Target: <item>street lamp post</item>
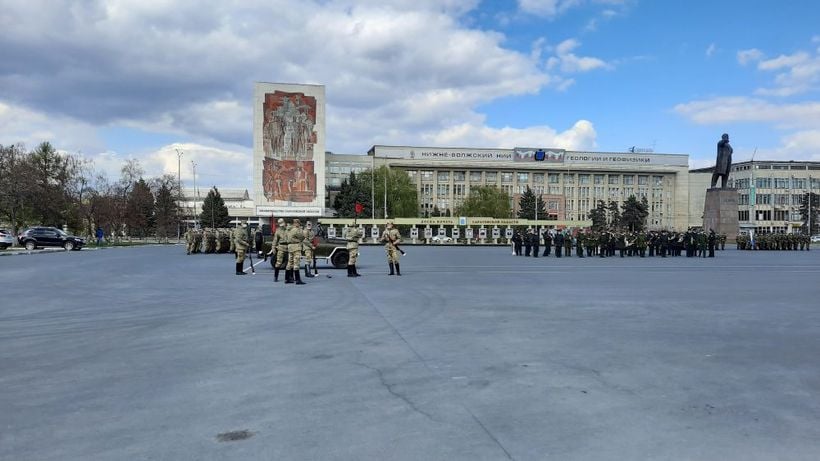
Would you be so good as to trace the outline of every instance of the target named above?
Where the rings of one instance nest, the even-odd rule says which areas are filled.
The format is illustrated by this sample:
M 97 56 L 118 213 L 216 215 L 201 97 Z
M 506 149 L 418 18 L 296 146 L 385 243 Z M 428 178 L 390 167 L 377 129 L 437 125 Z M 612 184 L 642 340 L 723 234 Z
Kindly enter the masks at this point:
M 184 153 L 178 149 L 175 149 L 178 156 L 178 207 L 181 207 L 182 198 L 181 175 L 181 159 Z M 181 220 L 177 218 L 178 224 L 178 242 L 181 237 Z

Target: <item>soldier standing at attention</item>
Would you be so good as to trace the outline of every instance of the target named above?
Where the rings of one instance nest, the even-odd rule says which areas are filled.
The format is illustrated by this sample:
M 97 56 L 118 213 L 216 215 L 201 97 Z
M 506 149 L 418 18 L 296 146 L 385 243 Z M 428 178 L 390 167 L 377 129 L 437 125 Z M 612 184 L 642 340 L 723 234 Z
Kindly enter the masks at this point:
M 312 227 L 311 221 L 307 221 L 304 231 L 304 238 L 302 248 L 305 260 L 305 276 L 309 278 L 315 277 L 316 276 L 311 274 L 310 269 L 311 263 L 315 272 L 318 276 L 318 272 L 316 268 L 315 261 L 313 258 L 314 245 L 313 241 L 316 235 Z
M 394 267 L 395 269 L 395 275 L 401 276 L 399 260 L 400 254 L 395 245 L 402 241 L 400 232 L 394 227 L 392 221 L 387 221 L 385 229 L 381 237 L 381 241 L 385 243 L 385 247 L 389 268 L 389 275 L 394 275 Z
M 531 235 L 532 252 L 532 256 L 536 258 L 539 256 L 540 240 L 540 235 L 538 231 L 537 226 Z
M 564 243 L 565 238 L 562 232 L 559 231 L 554 238 L 556 257 L 561 259 Z
M 184 234 L 186 243 L 186 254 L 189 255 L 191 254 L 193 247 L 193 233 L 192 231 L 189 227 Z
M 532 243 L 531 241 L 532 229 L 528 229 L 526 233 L 524 234 L 523 239 L 525 250 L 524 256 L 527 257 L 531 256 Z
M 288 262 L 286 268 L 286 283 L 295 283 L 299 285 L 306 284 L 301 280 L 300 273 L 300 268 L 301 252 L 304 239 L 304 233 L 299 219 L 295 218 L 291 227 L 287 232 L 287 238 Z M 287 280 L 290 273 L 290 281 Z
M 245 275 L 243 267 L 246 251 L 250 246 L 247 235 L 247 221 L 242 221 L 240 226 L 235 228 L 233 231 L 233 242 L 236 254 L 236 275 Z
M 547 229 L 542 234 L 544 242 L 545 248 L 542 256 L 547 257 L 550 255 L 552 242 L 552 237 L 549 231 L 549 229 Z
M 359 239 L 363 237 L 363 232 L 355 225 L 348 227 L 346 235 L 347 247 L 349 256 L 347 268 L 348 273 L 347 274 L 348 277 L 359 277 L 356 267 L 359 250 Z
M 287 253 L 287 236 L 284 219 L 279 218 L 277 222 L 277 228 L 274 235 L 269 255 L 272 255 L 275 251 L 274 276 L 274 282 L 278 282 L 279 273 L 286 261 L 284 259 Z M 286 283 L 289 279 L 289 273 L 286 272 Z

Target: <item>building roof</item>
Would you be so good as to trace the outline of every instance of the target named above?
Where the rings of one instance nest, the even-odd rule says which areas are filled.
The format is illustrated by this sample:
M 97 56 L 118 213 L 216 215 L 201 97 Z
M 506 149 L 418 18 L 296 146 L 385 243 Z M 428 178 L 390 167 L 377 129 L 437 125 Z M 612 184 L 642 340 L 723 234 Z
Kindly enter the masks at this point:
M 242 188 L 217 188 L 223 200 L 230 201 L 241 201 L 250 200 L 248 189 Z M 182 188 L 182 194 L 184 199 L 191 200 L 197 199 L 197 194 L 193 188 Z M 198 199 L 204 199 L 207 195 L 210 189 L 211 188 L 199 188 L 199 195 Z
M 739 166 L 745 166 L 753 164 L 757 165 L 776 166 L 804 167 L 808 167 L 808 169 L 820 169 L 820 161 L 806 161 L 784 160 L 776 161 L 778 160 L 746 160 L 748 161 L 737 162 L 732 164 L 733 171 Z M 691 173 L 710 173 L 714 170 L 714 166 L 709 166 L 690 170 Z

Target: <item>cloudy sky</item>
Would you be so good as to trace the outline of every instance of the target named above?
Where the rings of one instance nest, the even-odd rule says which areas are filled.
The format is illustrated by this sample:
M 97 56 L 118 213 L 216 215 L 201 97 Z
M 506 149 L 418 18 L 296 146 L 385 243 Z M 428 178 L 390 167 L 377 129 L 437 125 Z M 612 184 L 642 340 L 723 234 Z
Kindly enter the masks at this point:
M 758 159 L 820 159 L 820 28 L 820 3 L 813 0 L 776 1 L 518 0 L 0 0 L 0 144 L 52 142 L 58 149 L 80 153 L 114 176 L 125 158 L 138 158 L 149 174 L 177 173 L 177 149 L 183 150 L 182 180 L 191 181 L 191 159 L 197 162 L 198 184 L 251 188 L 252 94 L 255 81 L 324 84 L 327 97 L 327 151 L 364 154 L 372 144 L 493 147 L 536 146 L 621 151 L 634 146 L 690 155 L 692 166 L 705 166 L 713 161 L 715 144 L 723 131 L 731 134 L 737 160 L 748 159 L 756 147 Z

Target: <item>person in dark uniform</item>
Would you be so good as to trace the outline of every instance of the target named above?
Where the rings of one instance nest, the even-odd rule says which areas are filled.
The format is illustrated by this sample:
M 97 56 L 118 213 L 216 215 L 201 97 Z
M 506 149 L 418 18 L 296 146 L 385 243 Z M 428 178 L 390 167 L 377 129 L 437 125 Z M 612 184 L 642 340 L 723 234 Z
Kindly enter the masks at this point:
M 545 230 L 542 235 L 543 237 L 545 247 L 544 251 L 543 256 L 547 257 L 550 255 L 552 243 L 552 237 L 549 231 L 550 230 Z
M 536 258 L 539 256 L 540 237 L 536 228 L 535 230 L 530 232 L 530 237 L 532 248 L 532 256 Z
M 520 233 L 521 232 L 515 231 L 513 235 L 512 239 L 514 246 L 514 251 L 516 256 L 521 256 L 522 252 L 522 237 Z
M 532 231 L 531 229 L 528 229 L 527 233 L 523 235 L 523 241 L 525 249 L 524 257 L 528 257 L 531 255 L 532 245 L 531 239 Z
M 663 230 L 660 235 L 659 240 L 659 251 L 662 258 L 665 258 L 666 256 L 669 240 L 666 230 Z
M 558 232 L 554 238 L 555 246 L 556 257 L 561 259 L 565 238 L 562 232 Z
M 708 257 L 713 258 L 715 257 L 715 250 L 717 239 L 717 237 L 713 229 L 710 229 L 710 231 L 708 237 Z

